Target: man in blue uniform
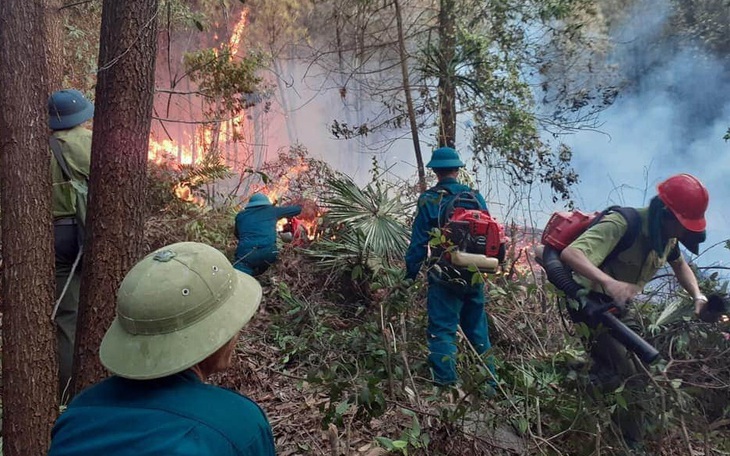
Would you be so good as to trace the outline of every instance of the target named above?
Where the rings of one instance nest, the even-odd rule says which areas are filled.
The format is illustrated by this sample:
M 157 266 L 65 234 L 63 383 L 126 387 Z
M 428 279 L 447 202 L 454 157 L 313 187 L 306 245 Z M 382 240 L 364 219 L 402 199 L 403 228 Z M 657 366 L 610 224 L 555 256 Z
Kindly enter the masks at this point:
M 439 273 L 437 268 L 430 268 L 428 272 L 428 295 L 427 299 L 428 323 L 427 332 L 429 351 L 429 359 L 435 384 L 446 386 L 456 384 L 458 379 L 455 367 L 457 349 L 456 344 L 457 325 L 461 325 L 463 331 L 478 353 L 483 354 L 491 347 L 485 310 L 485 297 L 482 283 L 472 285 L 469 279 L 465 285 L 454 285 Z M 426 166 L 434 171 L 439 183 L 419 196 L 416 216 L 413 224 L 410 244 L 405 257 L 408 279 L 415 279 L 427 255 L 427 247 L 432 229 L 439 228 L 439 221 L 441 213 L 458 193 L 472 191 L 469 187 L 458 182 L 457 177 L 460 168 L 465 166 L 455 149 L 445 147 L 434 150 L 431 159 Z M 487 209 L 486 203 L 480 194 L 476 192 L 476 198 L 483 209 Z
M 274 456 L 275 448 L 271 428 L 263 411 L 250 399 L 234 391 L 206 384 L 209 375 L 227 369 L 241 330 L 256 312 L 263 292 L 254 278 L 235 270 L 223 253 L 204 244 L 185 242 L 164 247 L 150 254 L 131 269 L 122 282 L 117 297 L 117 316 L 105 335 L 100 348 L 101 363 L 115 375 L 81 392 L 59 418 L 53 429 L 49 456 L 95 455 L 116 456 L 188 455 L 229 456 Z
M 235 235 L 238 241 L 235 257 L 234 268 L 253 276 L 258 276 L 267 270 L 278 259 L 278 251 L 276 245 L 276 224 L 279 219 L 293 217 L 301 213 L 302 208 L 296 205 L 279 207 L 273 206 L 266 195 L 259 193 L 252 195 L 245 209 L 237 214 L 235 222 Z

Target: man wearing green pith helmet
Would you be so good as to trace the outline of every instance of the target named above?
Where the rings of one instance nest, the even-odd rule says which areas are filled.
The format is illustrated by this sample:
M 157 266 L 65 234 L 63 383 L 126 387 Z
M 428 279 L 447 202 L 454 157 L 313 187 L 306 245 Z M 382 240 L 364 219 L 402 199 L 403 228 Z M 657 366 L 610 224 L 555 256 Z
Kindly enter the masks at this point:
M 275 449 L 271 427 L 264 413 L 255 402 L 236 392 L 206 384 L 209 375 L 227 369 L 241 330 L 256 312 L 262 296 L 261 287 L 255 279 L 234 269 L 224 254 L 204 244 L 186 242 L 171 245 L 155 251 L 136 264 L 124 278 L 117 295 L 117 315 L 104 337 L 100 349 L 100 361 L 113 375 L 79 394 L 60 417 L 53 428 L 50 456 L 102 455 L 109 456 L 195 455 L 226 456 L 275 455 Z
M 428 358 L 435 384 L 441 386 L 451 386 L 457 384 L 458 378 L 456 371 L 456 340 L 457 326 L 461 326 L 469 341 L 480 355 L 485 353 L 491 346 L 485 309 L 485 297 L 483 284 L 470 284 L 470 280 L 463 285 L 455 286 L 435 268 L 428 268 L 428 288 L 427 309 L 428 315 L 427 340 L 430 353 Z M 410 244 L 405 257 L 407 279 L 416 279 L 418 273 L 427 257 L 430 234 L 434 228 L 440 228 L 440 219 L 443 211 L 459 193 L 472 191 L 469 187 L 458 182 L 457 177 L 460 168 L 465 166 L 455 149 L 443 147 L 433 151 L 431 159 L 426 166 L 434 171 L 439 183 L 419 196 L 416 216 L 413 224 Z M 486 202 L 480 194 L 476 193 L 476 199 L 481 209 L 487 210 Z
M 278 258 L 278 250 L 276 244 L 276 224 L 279 219 L 293 217 L 301 213 L 302 209 L 299 205 L 283 206 L 274 206 L 266 195 L 259 193 L 254 193 L 251 197 L 244 209 L 236 215 L 234 233 L 238 240 L 238 244 L 235 255 L 234 268 L 253 276 L 257 276 L 265 272 Z

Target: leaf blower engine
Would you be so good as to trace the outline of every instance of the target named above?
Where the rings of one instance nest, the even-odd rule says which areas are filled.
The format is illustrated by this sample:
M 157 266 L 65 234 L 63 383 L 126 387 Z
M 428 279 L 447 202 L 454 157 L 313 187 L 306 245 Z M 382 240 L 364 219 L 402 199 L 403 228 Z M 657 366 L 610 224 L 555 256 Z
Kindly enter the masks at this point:
M 504 261 L 508 239 L 505 235 L 504 227 L 491 217 L 488 211 L 483 209 L 468 209 L 457 206 L 442 229 L 442 233 L 447 240 L 442 248 L 436 248 L 436 254 L 451 265 L 460 268 L 474 267 L 480 272 L 493 273 L 497 271 L 499 264 Z

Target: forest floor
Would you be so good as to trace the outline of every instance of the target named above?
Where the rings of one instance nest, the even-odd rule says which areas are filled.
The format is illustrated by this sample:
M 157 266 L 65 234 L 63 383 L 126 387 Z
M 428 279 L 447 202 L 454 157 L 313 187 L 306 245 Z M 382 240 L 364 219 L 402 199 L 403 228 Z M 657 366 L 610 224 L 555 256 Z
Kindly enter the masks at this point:
M 232 368 L 214 380 L 221 385 L 239 391 L 256 401 L 267 414 L 273 428 L 278 454 L 282 456 L 299 455 L 356 455 L 377 456 L 391 453 L 376 443 L 376 437 L 389 437 L 396 440 L 399 430 L 411 426 L 411 418 L 398 410 L 412 410 L 427 419 L 421 425 L 425 429 L 438 429 L 442 439 L 449 440 L 460 439 L 446 445 L 440 444 L 443 454 L 461 455 L 482 454 L 527 454 L 527 444 L 510 426 L 490 427 L 487 418 L 473 412 L 464 421 L 466 428 L 450 430 L 437 425 L 439 408 L 453 406 L 454 401 L 445 398 L 436 403 L 432 395 L 427 402 L 414 400 L 406 403 L 390 403 L 386 412 L 379 417 L 364 421 L 355 419 L 354 413 L 348 413 L 350 421 L 339 427 L 333 423 L 323 426 L 325 415 L 324 411 L 330 404 L 329 395 L 307 381 L 307 373 L 303 369 L 282 367 L 280 350 L 267 341 L 271 317 L 266 308 L 267 297 L 263 299 L 262 308 L 243 332 Z M 421 384 L 419 395 L 427 396 L 435 394 L 425 379 L 418 379 Z M 484 402 L 483 413 L 488 413 L 488 404 Z M 430 436 L 431 444 L 435 436 Z
M 285 256 L 285 260 L 295 264 L 279 263 L 263 277 L 264 297 L 259 312 L 244 330 L 233 367 L 214 381 L 248 395 L 265 410 L 272 425 L 279 455 L 326 455 L 330 456 L 399 454 L 408 455 L 614 455 L 629 454 L 618 437 L 608 429 L 601 430 L 611 414 L 603 414 L 604 420 L 592 434 L 581 429 L 581 423 L 564 424 L 566 420 L 553 417 L 567 395 L 572 404 L 581 401 L 570 388 L 554 383 L 556 376 L 545 379 L 547 393 L 520 392 L 524 385 L 510 385 L 499 391 L 496 398 L 450 396 L 437 393 L 427 376 L 424 360 L 426 355 L 424 343 L 407 355 L 413 365 L 411 379 L 397 384 L 397 393 L 386 392 L 384 410 L 376 416 L 363 416 L 352 402 L 339 406 L 344 396 L 332 397 L 333 387 L 326 382 L 314 383 L 311 376 L 312 364 L 336 364 L 351 347 L 335 346 L 323 350 L 321 345 L 308 346 L 306 342 L 314 340 L 309 332 L 322 332 L 321 338 L 334 338 L 311 319 L 303 331 L 296 334 L 295 313 L 282 298 L 279 285 L 286 281 L 293 294 L 309 294 L 300 297 L 317 309 L 329 308 L 327 325 L 336 332 L 345 333 L 354 326 L 348 319 L 348 312 L 341 312 L 342 304 L 323 299 L 323 291 L 328 285 L 326 280 L 302 280 L 306 267 Z M 497 327 L 496 335 L 498 356 L 505 358 L 505 363 L 526 367 L 524 347 L 526 336 L 520 336 L 515 328 L 522 326 L 512 310 L 496 309 L 491 313 L 492 325 Z M 647 442 L 647 454 L 664 456 L 720 453 L 706 452 L 702 440 L 684 429 L 653 436 Z M 564 329 L 555 318 L 542 315 L 542 322 L 535 318 L 536 325 L 545 323 L 545 318 L 552 318 L 546 325 L 555 340 L 566 340 Z M 557 364 L 559 357 L 545 345 L 545 363 Z M 531 415 L 529 428 L 520 430 L 517 422 L 522 413 Z M 291 337 L 303 345 L 295 350 L 281 341 Z M 414 303 L 415 312 L 425 314 L 423 303 Z M 337 408 L 340 420 L 332 419 L 332 408 Z M 539 394 L 547 401 L 540 409 Z M 565 428 L 550 428 L 551 422 Z M 364 371 L 357 373 L 364 377 L 369 374 Z M 585 403 L 591 410 L 597 407 Z M 538 404 L 530 404 L 537 397 Z

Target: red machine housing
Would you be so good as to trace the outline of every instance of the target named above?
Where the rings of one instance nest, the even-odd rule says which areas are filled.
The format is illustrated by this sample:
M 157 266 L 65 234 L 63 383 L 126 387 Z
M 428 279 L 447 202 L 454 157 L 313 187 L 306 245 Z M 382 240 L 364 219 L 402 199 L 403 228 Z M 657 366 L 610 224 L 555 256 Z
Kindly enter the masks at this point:
M 476 209 L 468 209 L 456 207 L 445 230 L 449 235 L 450 240 L 462 250 L 471 253 L 481 254 L 502 260 L 504 255 L 504 246 L 508 240 L 505 234 L 504 227 L 491 217 L 488 211 Z
M 601 212 L 596 212 L 588 214 L 577 210 L 570 212 L 557 212 L 552 215 L 547 224 L 543 232 L 541 240 L 542 244 L 553 247 L 560 252 L 571 243 L 584 231 L 590 226 L 593 221 Z

